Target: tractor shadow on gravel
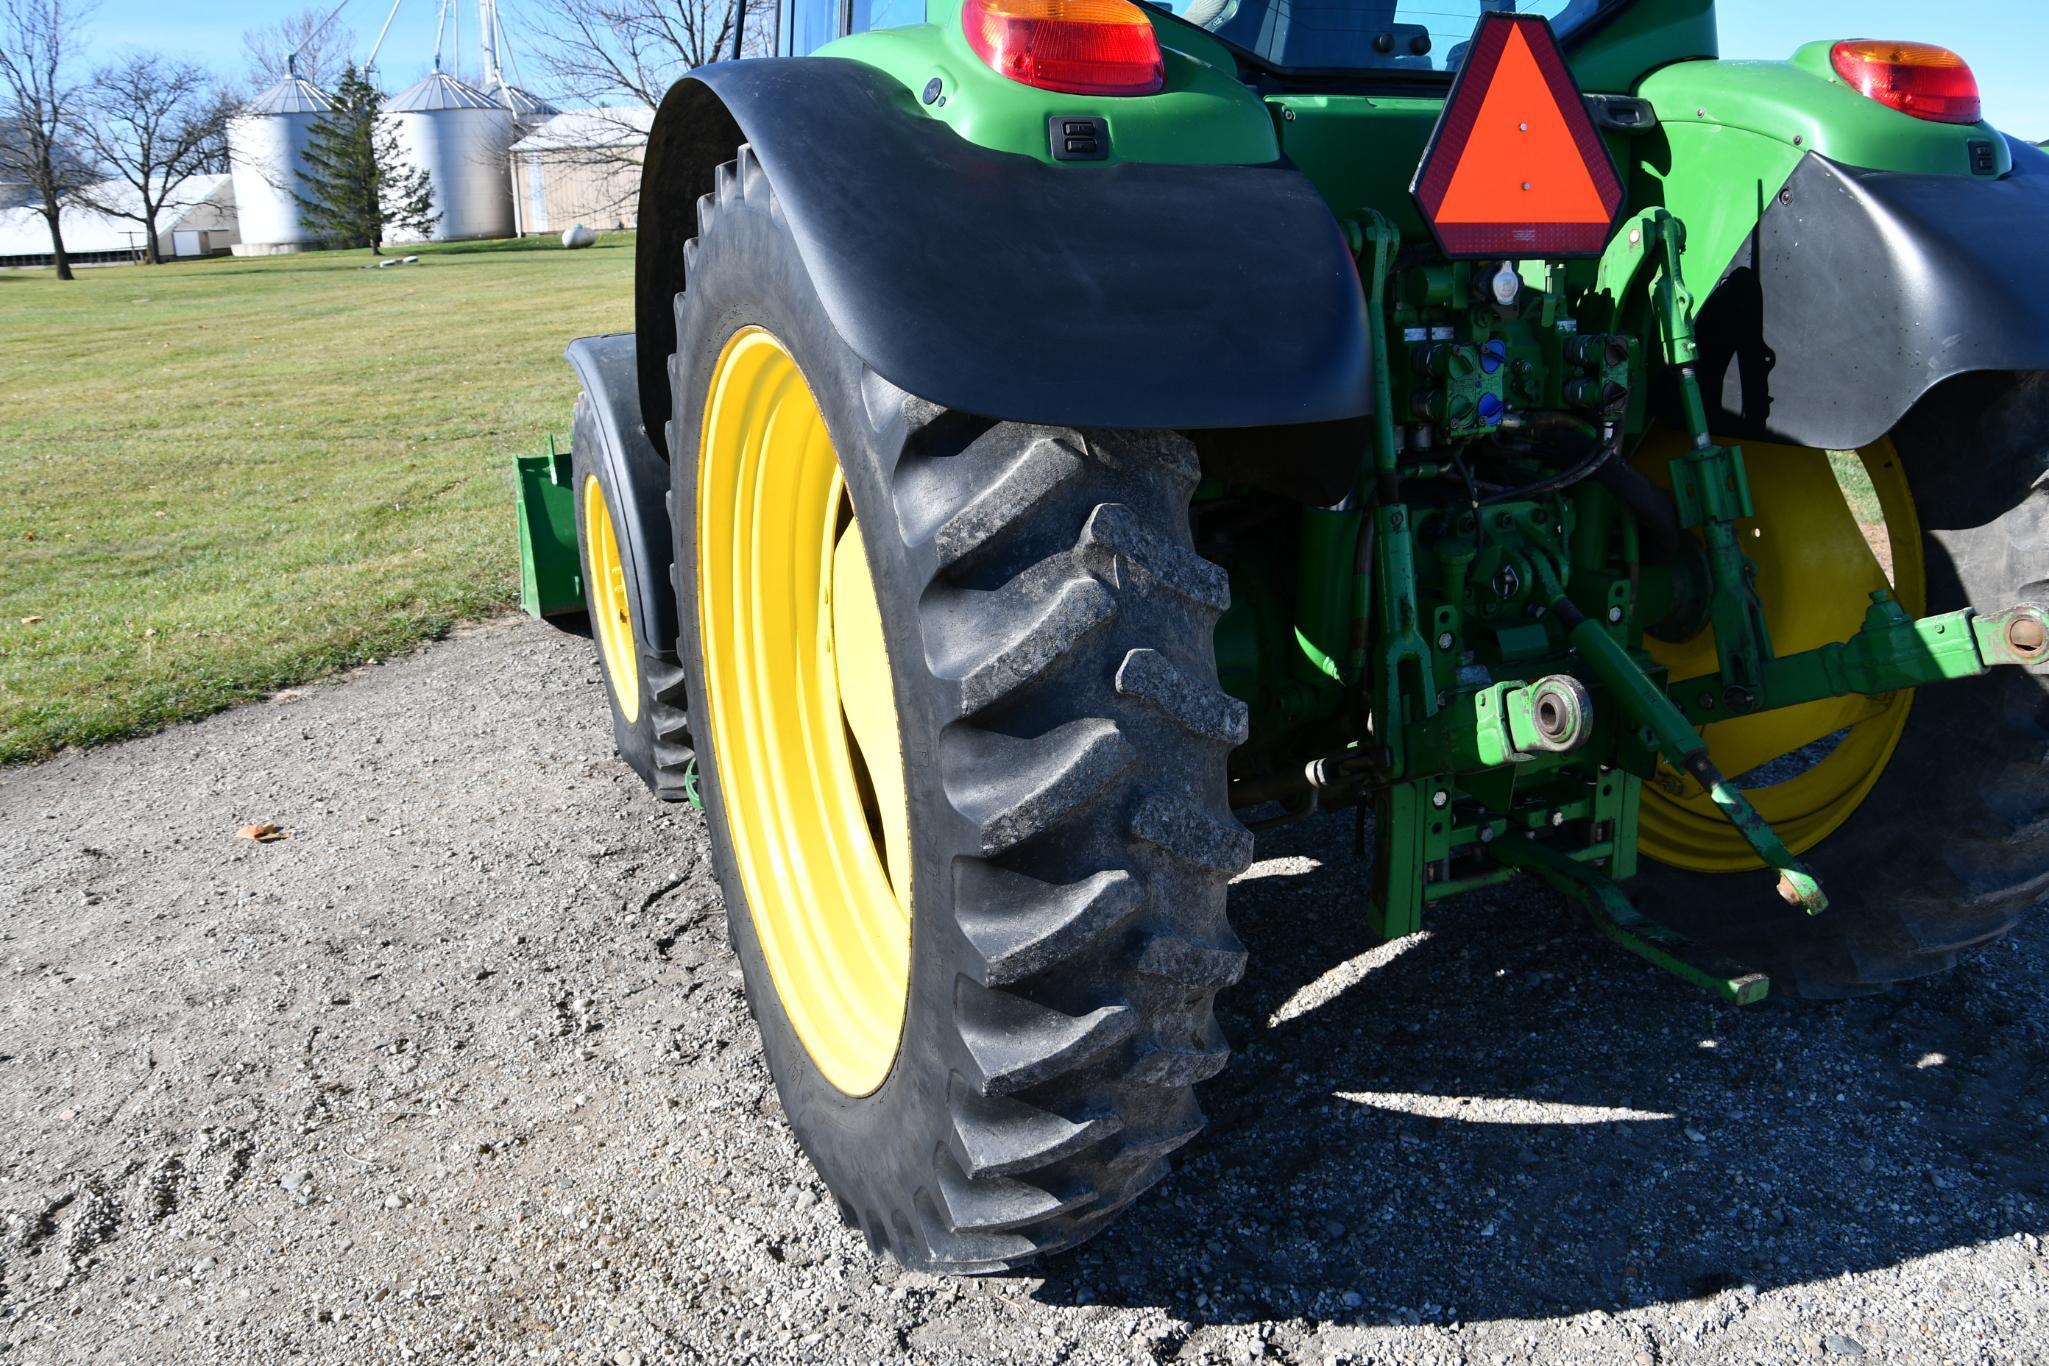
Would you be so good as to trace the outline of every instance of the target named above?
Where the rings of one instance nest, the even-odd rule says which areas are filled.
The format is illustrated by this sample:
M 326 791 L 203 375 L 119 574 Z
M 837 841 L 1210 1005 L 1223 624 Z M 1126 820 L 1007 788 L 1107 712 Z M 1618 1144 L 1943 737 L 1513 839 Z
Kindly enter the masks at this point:
M 1196 1324 L 1295 1318 L 1358 1324 L 1473 1321 L 1620 1309 L 1817 1280 L 2049 1227 L 2049 930 L 2034 916 L 2009 940 L 1947 975 L 1856 1001 L 1727 1007 L 1613 949 L 1543 889 L 1482 892 L 1435 910 L 1430 933 L 1362 960 L 1364 861 L 1353 856 L 1349 821 L 1324 820 L 1264 836 L 1255 869 L 1233 890 L 1232 917 L 1252 954 L 1247 979 L 1219 1002 L 1236 1053 L 1229 1071 L 1201 1092 L 1211 1127 L 1182 1155 L 1178 1169 L 1101 1238 L 1046 1265 L 1042 1299 L 1162 1307 Z

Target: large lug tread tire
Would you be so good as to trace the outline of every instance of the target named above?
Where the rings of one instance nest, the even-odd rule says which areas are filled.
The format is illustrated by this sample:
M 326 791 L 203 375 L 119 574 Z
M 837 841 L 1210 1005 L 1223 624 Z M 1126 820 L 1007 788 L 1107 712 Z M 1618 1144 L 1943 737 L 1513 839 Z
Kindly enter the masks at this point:
M 850 1223 L 908 1267 L 952 1273 L 1003 1270 L 1084 1240 L 1164 1173 L 1166 1160 L 1203 1122 L 1191 1088 L 1223 1068 L 1228 1051 L 1211 1009 L 1215 993 L 1241 976 L 1245 953 L 1225 918 L 1225 886 L 1251 859 L 1251 839 L 1227 808 L 1226 754 L 1245 735 L 1246 709 L 1218 689 L 1211 636 L 1228 596 L 1224 573 L 1194 551 L 1187 512 L 1199 471 L 1191 443 L 1174 433 L 1082 431 L 991 421 L 924 403 L 868 373 L 829 327 L 760 167 L 745 147 L 700 204 L 672 369 L 679 567 L 695 565 L 695 463 L 711 359 L 739 326 L 768 327 L 794 354 L 824 414 L 863 528 L 896 676 L 915 865 L 910 1003 L 894 1071 L 873 1096 L 850 1099 L 823 1082 L 781 1009 L 734 868 L 715 748 L 704 742 L 705 792 L 736 951 L 786 1115 Z M 696 587 L 684 572 L 684 660 L 696 658 Z
M 2003 666 L 1979 677 L 1918 690 L 1899 746 L 1877 784 L 1845 825 L 1806 855 L 1831 897 L 1831 909 L 1813 918 L 1777 905 L 1764 874 L 1710 879 L 1644 862 L 1645 908 L 1736 959 L 1771 973 L 1775 990 L 1821 999 L 1862 995 L 1951 968 L 1961 956 L 1999 941 L 2049 894 L 2049 696 L 2042 671 Z M 1930 614 L 1970 606 L 1988 614 L 2027 600 L 2049 601 L 2049 374 L 1972 377 L 1937 390 L 1892 435 L 1905 463 L 1923 528 Z
M 688 718 L 685 679 L 675 654 L 675 642 L 653 642 L 646 638 L 647 624 L 635 616 L 633 644 L 637 663 L 639 699 L 638 715 L 629 722 L 618 700 L 618 691 L 593 622 L 594 645 L 612 720 L 615 746 L 620 756 L 659 800 L 677 802 L 690 800 L 695 752 Z M 601 463 L 589 458 L 604 439 L 588 396 L 579 394 L 574 410 L 572 438 L 572 483 L 579 557 L 588 599 L 593 572 L 584 517 L 585 481 L 595 473 L 606 495 L 608 508 L 621 506 Z M 622 547 L 623 565 L 631 599 L 638 602 L 638 567 Z

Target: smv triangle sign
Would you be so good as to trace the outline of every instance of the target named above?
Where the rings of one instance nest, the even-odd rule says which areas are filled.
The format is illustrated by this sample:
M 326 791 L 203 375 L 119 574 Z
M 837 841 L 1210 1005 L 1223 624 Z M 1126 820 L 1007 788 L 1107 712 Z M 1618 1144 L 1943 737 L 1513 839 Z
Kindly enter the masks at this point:
M 1598 255 L 1606 246 L 1624 202 L 1623 186 L 1546 20 L 1538 16 L 1493 13 L 1482 16 L 1411 190 L 1446 256 L 1471 259 L 1565 258 Z

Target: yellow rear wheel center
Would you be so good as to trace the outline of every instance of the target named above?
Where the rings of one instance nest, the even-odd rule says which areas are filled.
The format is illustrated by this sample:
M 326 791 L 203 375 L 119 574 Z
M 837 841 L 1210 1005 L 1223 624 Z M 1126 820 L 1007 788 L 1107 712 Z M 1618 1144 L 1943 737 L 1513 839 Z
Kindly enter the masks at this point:
M 707 721 L 727 830 L 751 920 L 784 1012 L 821 1074 L 844 1094 L 869 1095 L 887 1078 L 897 1052 L 908 1000 L 911 873 L 910 829 L 894 686 L 878 599 L 861 531 L 822 414 L 796 363 L 779 340 L 761 328 L 746 328 L 729 340 L 714 369 L 703 427 L 695 511 L 699 629 Z
M 1775 655 L 1785 656 L 1846 639 L 1860 629 L 1871 591 L 1890 588 L 1911 616 L 1925 612 L 1926 592 L 1920 528 L 1899 454 L 1888 439 L 1853 454 L 1870 486 L 1854 509 L 1827 451 L 1744 442 L 1745 465 L 1756 516 L 1739 524 L 1742 548 L 1757 567 L 1756 585 Z M 1901 739 L 1913 701 L 1911 690 L 1873 697 L 1845 696 L 1711 724 L 1702 730 L 1717 768 L 1734 779 L 1843 731 L 1834 748 L 1811 764 L 1789 763 L 1786 776 L 1758 786 L 1744 784 L 1747 796 L 1796 854 L 1810 849 L 1841 827 L 1870 793 Z M 1640 850 L 1661 863 L 1696 872 L 1741 872 L 1763 867 L 1756 854 L 1693 780 L 1666 766 L 1645 787 L 1640 813 Z M 1714 674 L 1719 667 L 1711 628 L 1678 645 L 1647 639 L 1647 649 L 1675 680 Z M 1678 446 L 1653 440 L 1636 459 L 1645 474 L 1669 487 L 1668 463 Z M 1890 549 L 1891 579 L 1872 548 L 1873 538 Z
M 586 597 L 592 625 L 614 696 L 625 719 L 630 725 L 639 719 L 640 695 L 635 637 L 622 557 L 602 485 L 595 475 L 588 475 L 583 489 L 583 512 L 591 582 Z

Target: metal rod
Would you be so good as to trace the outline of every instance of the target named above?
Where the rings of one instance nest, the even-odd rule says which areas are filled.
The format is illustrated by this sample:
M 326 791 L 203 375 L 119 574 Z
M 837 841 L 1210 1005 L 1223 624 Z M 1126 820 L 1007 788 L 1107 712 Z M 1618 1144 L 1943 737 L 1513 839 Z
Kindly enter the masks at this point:
M 1560 852 L 1520 836 L 1510 835 L 1496 839 L 1488 847 L 1488 855 L 1505 866 L 1532 873 L 1585 907 L 1602 933 L 1617 945 L 1685 981 L 1701 987 L 1734 1004 L 1745 1005 L 1766 999 L 1770 978 L 1760 972 L 1715 973 L 1696 965 L 1673 951 L 1685 943 L 1678 935 L 1642 917 L 1619 886 L 1600 872 Z
M 391 7 L 366 60 L 365 67 L 366 72 L 374 68 L 376 58 L 395 19 L 402 0 L 393 0 Z
M 509 41 L 509 34 L 504 23 L 502 11 L 498 10 L 494 2 L 493 10 L 498 29 L 498 47 L 504 62 L 510 65 L 514 85 L 523 90 L 526 89 L 522 71 L 518 65 L 516 50 Z
M 1369 243 L 1372 249 L 1369 303 L 1372 330 L 1371 369 L 1375 406 L 1372 449 L 1361 460 L 1357 496 L 1373 524 L 1370 565 L 1354 566 L 1354 629 L 1349 651 L 1353 685 L 1363 709 L 1376 723 L 1374 739 L 1390 753 L 1392 775 L 1405 775 L 1401 730 L 1404 722 L 1400 673 L 1406 661 L 1420 679 L 1418 702 L 1425 716 L 1436 713 L 1435 691 L 1428 686 L 1429 654 L 1418 623 L 1412 533 L 1407 508 L 1401 503 L 1398 469 L 1400 447 L 1393 417 L 1387 339 L 1386 286 L 1401 236 L 1390 220 L 1373 209 L 1358 213 L 1361 255 Z M 1378 670 L 1371 668 L 1371 640 L 1379 635 Z M 1362 559 L 1368 549 L 1363 529 L 1360 548 Z
M 433 69 L 437 72 L 442 70 L 443 40 L 446 28 L 448 11 L 451 0 L 441 0 L 437 14 Z
M 288 73 L 296 78 L 297 72 L 296 64 L 300 55 L 316 41 L 332 23 L 349 1 L 342 0 L 326 16 L 287 57 Z
M 1675 765 L 1693 776 L 1758 855 L 1779 873 L 1778 892 L 1783 900 L 1816 915 L 1827 907 L 1827 898 L 1814 874 L 1792 854 L 1775 831 L 1735 785 L 1724 776 L 1710 758 L 1708 746 L 1683 713 L 1597 621 L 1588 618 L 1564 592 L 1545 554 L 1530 557 L 1550 601 L 1550 608 L 1587 665 L 1630 716 L 1646 727 L 1657 748 Z
M 495 91 L 504 85 L 498 50 L 498 30 L 495 0 L 478 0 L 484 87 L 488 91 Z

